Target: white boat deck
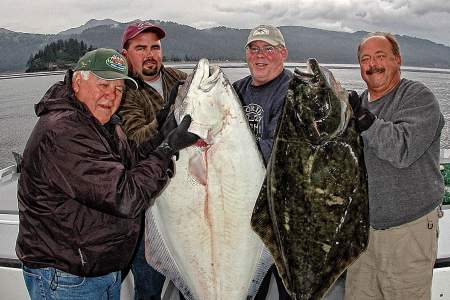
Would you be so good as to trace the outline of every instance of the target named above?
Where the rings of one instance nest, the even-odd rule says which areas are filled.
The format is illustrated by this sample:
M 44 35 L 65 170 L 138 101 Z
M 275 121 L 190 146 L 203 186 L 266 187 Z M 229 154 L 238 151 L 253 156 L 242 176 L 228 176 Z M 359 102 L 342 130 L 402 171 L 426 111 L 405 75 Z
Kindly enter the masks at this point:
M 16 171 L 16 166 L 11 166 L 0 171 L 0 235 L 2 238 L 0 245 L 0 261 L 16 268 L 10 268 L 0 265 L 0 290 L 4 290 L 10 299 L 28 299 L 28 295 L 23 280 L 21 270 L 17 268 L 18 261 L 15 252 L 15 244 L 18 231 L 19 220 L 17 202 L 17 186 L 18 174 Z M 439 220 L 440 231 L 437 260 L 434 271 L 432 293 L 432 300 L 450 300 L 450 205 L 443 205 L 444 216 Z M 132 299 L 134 295 L 131 276 L 125 280 L 122 288 L 121 299 Z M 332 291 L 333 295 L 328 295 L 327 300 L 336 300 L 343 299 L 343 284 L 341 281 L 338 286 Z M 442 154 L 442 163 L 450 163 L 450 149 L 445 149 Z

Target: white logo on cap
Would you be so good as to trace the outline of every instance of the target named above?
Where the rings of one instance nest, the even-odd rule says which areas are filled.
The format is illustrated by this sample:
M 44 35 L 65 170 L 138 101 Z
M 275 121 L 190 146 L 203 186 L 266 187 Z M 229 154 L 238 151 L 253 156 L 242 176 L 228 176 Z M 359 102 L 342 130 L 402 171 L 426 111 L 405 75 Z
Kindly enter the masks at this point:
M 269 30 L 265 28 L 262 28 L 255 30 L 253 34 L 253 36 L 260 35 L 269 35 Z
M 113 68 L 122 72 L 125 70 L 125 60 L 121 57 L 114 54 L 114 55 L 106 59 L 106 64 L 112 68 Z
M 142 23 L 138 23 L 137 26 L 140 30 L 141 29 L 147 26 L 149 26 L 153 25 L 147 22 L 140 22 Z

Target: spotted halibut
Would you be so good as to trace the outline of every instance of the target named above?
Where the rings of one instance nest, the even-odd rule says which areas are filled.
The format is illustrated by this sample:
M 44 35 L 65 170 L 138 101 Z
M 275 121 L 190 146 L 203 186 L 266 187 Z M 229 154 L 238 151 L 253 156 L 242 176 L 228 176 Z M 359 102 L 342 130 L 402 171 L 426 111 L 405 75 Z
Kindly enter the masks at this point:
M 334 78 L 330 71 L 320 66 L 315 59 L 308 59 L 306 70 L 296 69 L 290 84 L 282 116 L 278 126 L 272 154 L 267 169 L 266 178 L 257 201 L 252 217 L 252 226 L 270 250 L 274 258 L 278 270 L 286 287 L 295 299 L 320 299 L 339 276 L 367 247 L 369 230 L 367 181 L 363 155 L 362 140 L 355 129 L 347 93 Z
M 261 240 L 250 227 L 250 218 L 264 178 L 265 168 L 254 138 L 247 124 L 239 99 L 222 71 L 219 67 L 210 65 L 206 59 L 202 59 L 180 90 L 175 103 L 175 117 L 180 121 L 186 113 L 191 115 L 192 121 L 189 130 L 199 135 L 202 140 L 194 146 L 180 151 L 175 174 L 166 188 L 146 214 L 146 256 L 151 265 L 171 279 L 187 299 L 234 299 L 239 300 L 254 296 L 272 260 L 270 255 Z

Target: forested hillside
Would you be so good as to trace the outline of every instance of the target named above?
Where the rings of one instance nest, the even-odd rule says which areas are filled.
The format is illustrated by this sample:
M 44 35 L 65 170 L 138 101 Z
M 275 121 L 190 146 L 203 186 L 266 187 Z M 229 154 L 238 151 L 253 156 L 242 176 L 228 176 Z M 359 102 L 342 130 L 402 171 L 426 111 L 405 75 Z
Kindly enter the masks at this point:
M 55 35 L 49 35 L 20 33 L 0 28 L 0 50 L 3 54 L 0 58 L 0 72 L 12 72 L 30 70 L 36 70 L 56 68 L 73 63 L 73 58 L 82 52 L 73 53 L 73 57 L 69 59 L 62 54 L 50 49 L 52 57 L 30 62 L 40 51 L 45 52 L 46 45 L 53 43 L 61 45 L 58 40 L 77 40 L 85 46 L 90 45 L 97 48 L 104 47 L 121 50 L 121 35 L 127 24 L 117 22 L 113 20 L 106 20 L 92 20 L 76 28 L 72 28 Z M 250 30 L 221 27 L 201 29 L 168 21 L 148 20 L 159 25 L 166 31 L 166 37 L 162 40 L 164 61 L 186 61 L 195 62 L 202 58 L 218 61 L 245 61 L 244 45 Z M 288 62 L 305 62 L 308 57 L 315 57 L 322 63 L 353 64 L 357 63 L 356 50 L 359 41 L 368 33 L 361 31 L 351 33 L 325 30 L 300 26 L 280 26 L 289 50 Z M 450 68 L 450 47 L 427 40 L 396 34 L 401 47 L 403 66 Z
M 65 40 L 61 39 L 55 42 L 53 42 L 45 46 L 44 49 L 40 50 L 34 55 L 30 57 L 27 63 L 26 72 L 53 71 L 51 70 L 64 70 L 75 66 L 79 58 L 87 52 L 94 49 L 93 45 L 87 46 L 85 42 L 70 38 L 71 39 Z

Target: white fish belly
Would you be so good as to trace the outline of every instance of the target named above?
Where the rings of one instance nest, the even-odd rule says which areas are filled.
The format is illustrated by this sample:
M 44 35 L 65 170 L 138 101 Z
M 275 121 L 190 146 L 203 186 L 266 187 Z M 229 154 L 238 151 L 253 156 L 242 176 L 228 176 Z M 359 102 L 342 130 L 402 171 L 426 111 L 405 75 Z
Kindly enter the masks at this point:
M 215 143 L 205 151 L 193 146 L 180 152 L 180 157 L 176 164 L 176 174 L 154 205 L 147 213 L 147 220 L 154 220 L 154 225 L 147 222 L 148 226 L 155 226 L 163 243 L 156 241 L 155 235 L 147 234 L 146 245 L 147 258 L 154 267 L 173 280 L 187 298 L 200 299 L 245 299 L 264 251 L 263 243 L 250 227 L 250 218 L 265 175 L 265 169 L 258 149 L 241 111 L 235 112 L 231 109 L 231 114 L 236 114 L 218 136 Z M 201 155 L 206 175 L 206 182 L 199 183 L 192 173 L 192 158 Z M 172 263 L 164 261 L 169 258 L 173 259 Z M 166 251 L 166 254 L 157 253 Z

